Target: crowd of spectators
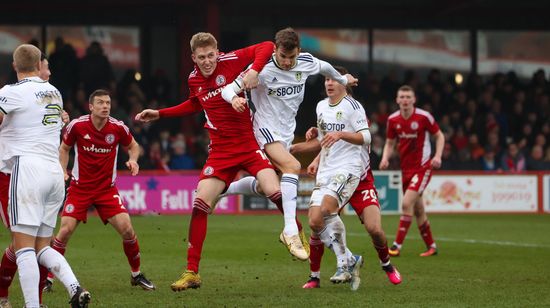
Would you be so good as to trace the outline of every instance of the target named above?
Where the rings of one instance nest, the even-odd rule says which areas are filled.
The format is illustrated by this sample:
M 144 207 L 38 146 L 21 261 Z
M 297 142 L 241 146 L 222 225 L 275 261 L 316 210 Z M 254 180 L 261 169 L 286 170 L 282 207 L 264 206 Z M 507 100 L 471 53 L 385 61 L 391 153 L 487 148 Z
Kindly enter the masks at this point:
M 434 68 L 423 81 L 415 71 L 407 71 L 401 80 L 394 72 L 381 78 L 373 75 L 360 75 L 360 85 L 354 89 L 354 95 L 364 106 L 370 120 L 372 137 L 371 156 L 373 169 L 377 170 L 384 144 L 386 120 L 390 114 L 398 109 L 395 98 L 398 87 L 406 83 L 416 89 L 417 107 L 430 111 L 435 116 L 446 139 L 442 160 L 444 170 L 476 170 L 501 171 L 550 170 L 550 101 L 550 83 L 542 70 L 535 71 L 531 80 L 521 80 L 512 72 L 506 74 L 498 73 L 488 78 L 470 74 L 462 85 L 455 82 L 454 75 L 448 77 Z M 201 169 L 207 156 L 209 139 L 207 131 L 203 127 L 204 115 L 200 114 L 179 118 L 164 119 L 153 123 L 144 124 L 133 120 L 136 114 L 146 108 L 156 109 L 176 105 L 182 100 L 175 98 L 178 87 L 174 86 L 161 70 L 156 71 L 150 79 L 136 80 L 135 70 L 129 70 L 117 81 L 113 70 L 99 43 L 93 42 L 87 49 L 84 57 L 78 58 L 71 45 L 58 38 L 55 43 L 55 49 L 49 57 L 52 74 L 50 82 L 62 92 L 66 109 L 72 119 L 88 113 L 87 97 L 94 89 L 101 88 L 111 91 L 112 105 L 111 115 L 127 124 L 142 149 L 139 163 L 142 169 L 172 170 Z M 297 135 L 303 135 L 308 127 L 315 125 L 315 107 L 323 92 L 322 78 L 313 78 L 307 85 L 305 101 L 299 112 Z M 398 163 L 395 157 L 391 165 L 398 170 Z M 121 156 L 118 161 L 122 169 L 125 158 Z

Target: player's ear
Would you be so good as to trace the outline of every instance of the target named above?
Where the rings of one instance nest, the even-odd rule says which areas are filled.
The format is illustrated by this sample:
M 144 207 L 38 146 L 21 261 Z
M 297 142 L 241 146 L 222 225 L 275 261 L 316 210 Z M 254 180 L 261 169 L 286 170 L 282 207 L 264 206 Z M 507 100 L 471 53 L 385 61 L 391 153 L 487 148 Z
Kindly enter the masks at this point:
M 93 108 L 93 104 L 91 103 L 89 103 L 89 109 L 91 112 Z

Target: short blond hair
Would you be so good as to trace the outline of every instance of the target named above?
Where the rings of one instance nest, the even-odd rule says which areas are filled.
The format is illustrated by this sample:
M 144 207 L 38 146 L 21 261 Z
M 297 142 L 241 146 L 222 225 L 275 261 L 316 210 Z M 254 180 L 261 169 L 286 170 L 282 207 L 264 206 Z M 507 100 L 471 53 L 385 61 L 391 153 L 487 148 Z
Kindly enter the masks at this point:
M 13 61 L 15 70 L 19 73 L 28 73 L 36 71 L 39 69 L 39 64 L 41 60 L 42 53 L 36 46 L 29 44 L 23 44 L 18 46 L 13 53 Z
M 192 53 L 193 52 L 198 48 L 211 46 L 217 49 L 217 41 L 214 36 L 210 33 L 204 32 L 199 32 L 195 34 L 191 37 L 190 43 Z

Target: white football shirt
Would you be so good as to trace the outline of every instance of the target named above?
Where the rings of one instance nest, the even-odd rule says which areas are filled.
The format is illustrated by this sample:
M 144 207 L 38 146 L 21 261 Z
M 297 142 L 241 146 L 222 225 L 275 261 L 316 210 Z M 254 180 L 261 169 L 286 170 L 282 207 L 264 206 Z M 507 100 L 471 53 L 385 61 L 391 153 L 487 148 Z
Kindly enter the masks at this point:
M 295 66 L 288 70 L 281 69 L 273 56 L 258 75 L 259 83 L 257 88 L 251 90 L 251 109 L 254 113 L 253 125 L 257 140 L 262 148 L 264 144 L 276 141 L 281 141 L 285 143 L 286 147 L 290 146 L 294 137 L 296 122 L 295 118 L 300 105 L 304 100 L 305 84 L 308 77 L 319 73 L 331 78 L 345 85 L 348 79 L 333 68 L 329 63 L 318 59 L 308 53 L 300 53 L 296 60 Z M 237 91 L 242 83 L 242 76 L 235 80 L 233 88 Z M 230 102 L 233 95 L 228 93 L 227 89 L 222 94 L 225 100 Z
M 11 169 L 12 159 L 16 156 L 22 156 L 26 155 L 39 157 L 53 161 L 59 161 L 60 134 L 62 127 L 61 113 L 63 108 L 62 98 L 60 92 L 48 82 L 36 77 L 28 77 L 14 84 L 4 86 L 0 91 L 0 112 L 4 113 L 4 118 L 1 129 L 1 136 L 3 147 L 1 159 Z
M 328 98 L 319 102 L 316 109 L 317 115 L 317 122 L 319 134 L 317 139 L 322 140 L 325 135 L 330 132 L 342 131 L 354 133 L 369 129 L 365 111 L 361 104 L 350 96 L 345 96 L 337 104 L 331 105 Z M 368 152 L 367 145 L 356 145 L 340 139 L 329 148 L 323 147 L 320 154 L 320 161 L 317 176 L 318 179 L 329 177 L 338 174 L 350 174 L 360 178 L 366 167 L 365 162 L 364 151 Z

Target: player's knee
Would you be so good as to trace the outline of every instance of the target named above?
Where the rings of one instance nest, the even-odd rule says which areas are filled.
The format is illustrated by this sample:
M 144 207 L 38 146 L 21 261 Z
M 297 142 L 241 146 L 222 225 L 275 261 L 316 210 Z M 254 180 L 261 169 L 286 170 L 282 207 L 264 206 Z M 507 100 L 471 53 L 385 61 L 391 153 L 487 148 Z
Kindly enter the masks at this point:
M 367 231 L 371 237 L 371 238 L 375 239 L 379 239 L 383 237 L 384 237 L 384 233 L 381 227 L 379 226 L 370 226 L 366 227 Z
M 323 227 L 324 223 L 323 219 L 318 217 L 310 217 L 309 220 L 309 225 L 312 231 L 313 230 L 315 232 L 319 232 Z
M 56 235 L 56 239 L 63 243 L 67 243 L 70 238 L 71 237 L 75 230 L 75 226 L 66 225 L 62 225 L 59 230 L 58 234 Z
M 130 226 L 125 226 L 125 227 L 121 229 L 121 237 L 125 240 L 129 240 L 134 238 L 135 234 L 135 233 L 132 227 Z
M 282 171 L 284 172 L 282 173 L 299 174 L 301 170 L 301 165 L 299 161 L 295 160 L 296 161 L 291 161 L 284 166 Z

